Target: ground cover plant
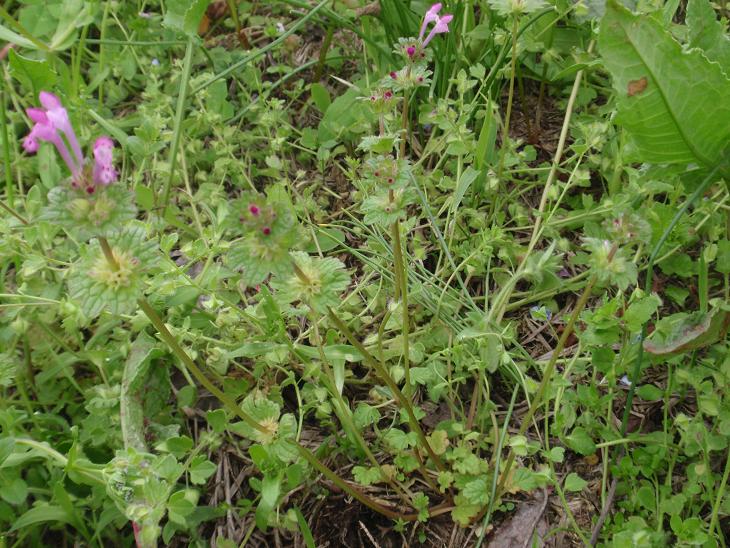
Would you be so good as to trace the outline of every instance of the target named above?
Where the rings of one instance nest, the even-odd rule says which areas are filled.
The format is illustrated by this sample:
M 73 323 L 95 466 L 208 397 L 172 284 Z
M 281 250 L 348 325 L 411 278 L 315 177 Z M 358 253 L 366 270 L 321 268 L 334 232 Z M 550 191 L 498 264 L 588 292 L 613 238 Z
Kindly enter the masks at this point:
M 467 0 L 436 3 L 404 0 L 150 1 L 8 0 L 0 8 L 0 542 L 4 546 L 642 546 L 725 546 L 730 533 L 730 400 L 725 393 L 730 374 L 730 44 L 727 5 L 703 0 Z

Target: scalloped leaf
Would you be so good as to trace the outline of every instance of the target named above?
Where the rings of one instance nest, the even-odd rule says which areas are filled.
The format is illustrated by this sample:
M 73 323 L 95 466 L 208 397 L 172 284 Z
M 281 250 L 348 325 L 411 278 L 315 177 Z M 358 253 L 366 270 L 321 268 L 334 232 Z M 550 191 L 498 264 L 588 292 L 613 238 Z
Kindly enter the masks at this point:
M 340 295 L 348 288 L 350 281 L 350 277 L 346 271 L 345 266 L 340 260 L 333 258 L 314 258 L 304 252 L 291 252 L 292 259 L 300 270 L 309 280 L 309 284 L 294 273 L 285 278 L 278 278 L 272 281 L 271 286 L 276 290 L 275 297 L 279 303 L 289 304 L 299 301 L 308 304 L 313 310 L 325 314 L 330 307 L 336 308 L 340 302 Z
M 104 311 L 114 315 L 132 312 L 136 307 L 137 299 L 143 294 L 145 275 L 154 265 L 158 254 L 156 241 L 149 239 L 144 225 L 136 222 L 127 226 L 123 230 L 108 236 L 109 243 L 119 265 L 119 269 L 115 271 L 108 263 L 97 241 L 93 240 L 80 248 L 80 259 L 72 266 L 68 280 L 69 294 L 72 300 L 76 301 L 84 314 L 90 318 L 98 317 Z
M 95 236 L 107 236 L 120 229 L 129 221 L 135 218 L 136 212 L 133 193 L 120 184 L 113 184 L 106 187 L 98 187 L 95 195 L 89 196 L 82 191 L 74 189 L 69 186 L 57 186 L 50 190 L 47 197 L 49 203 L 41 212 L 40 220 L 49 221 L 59 225 L 76 239 L 86 241 Z

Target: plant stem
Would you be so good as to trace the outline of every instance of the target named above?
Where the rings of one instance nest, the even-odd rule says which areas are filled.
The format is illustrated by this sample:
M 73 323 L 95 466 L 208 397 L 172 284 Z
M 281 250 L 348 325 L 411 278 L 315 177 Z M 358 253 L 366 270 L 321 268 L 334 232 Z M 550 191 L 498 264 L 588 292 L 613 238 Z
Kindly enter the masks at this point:
M 406 398 L 411 399 L 412 395 L 412 390 L 410 374 L 409 337 L 410 323 L 408 303 L 408 279 L 406 266 L 402 250 L 402 245 L 400 233 L 400 224 L 397 220 L 392 226 L 392 233 L 395 264 L 395 269 L 399 274 L 396 278 L 400 285 L 400 291 L 402 310 L 402 339 L 404 374 L 405 385 L 404 389 Z
M 17 219 L 23 224 L 28 226 L 30 222 L 21 215 L 14 209 L 0 200 L 0 208 L 1 208 L 13 216 Z
M 5 103 L 5 94 L 6 96 L 4 73 L 0 77 L 0 129 L 2 133 L 3 151 L 4 174 L 6 186 L 6 199 L 10 208 L 14 207 L 14 193 L 11 168 L 10 159 L 10 145 L 7 122 L 7 115 Z M 22 220 L 20 217 L 9 210 L 12 213 L 17 217 Z
M 517 435 L 524 435 L 532 421 L 536 412 L 543 405 L 546 392 L 556 366 L 557 361 L 564 348 L 569 337 L 573 332 L 576 321 L 587 303 L 596 280 L 594 275 L 586 285 L 560 338 L 543 373 L 543 377 L 525 417 L 521 418 L 521 425 Z M 503 493 L 515 455 L 511 449 L 500 479 L 497 496 Z M 608 261 L 611 262 L 618 248 L 617 244 L 614 244 L 608 256 Z
M 717 491 L 715 502 L 714 501 L 711 517 L 711 521 L 709 527 L 709 535 L 712 536 L 717 525 L 719 512 L 724 495 L 730 473 L 730 449 L 728 449 L 725 465 L 721 482 Z M 721 530 L 720 535 L 723 534 Z
M 115 257 L 112 249 L 108 241 L 105 237 L 99 237 L 98 240 L 103 253 L 105 257 L 111 268 L 115 271 L 119 271 L 119 265 Z
M 352 418 L 351 409 L 338 389 L 336 381 L 332 370 L 326 357 L 320 332 L 317 324 L 316 319 L 312 319 L 312 324 L 319 354 L 328 382 L 330 391 L 339 409 L 338 416 L 346 431 L 355 438 L 368 459 L 374 467 L 380 469 L 380 464 L 375 457 L 360 432 L 356 427 Z M 383 474 L 387 482 L 406 504 L 412 504 L 405 492 L 400 489 L 392 479 Z
M 555 180 L 562 157 L 569 130 L 570 120 L 582 79 L 583 69 L 576 74 L 569 98 L 558 143 L 549 174 L 544 187 L 527 250 L 517 269 L 515 277 L 520 276 L 531 253 L 534 249 L 541 232 L 542 218 L 551 188 Z M 497 323 L 501 322 L 515 286 L 506 287 L 503 294 L 496 296 L 494 310 L 496 314 L 495 319 Z M 587 48 L 588 53 L 592 50 L 594 44 L 592 41 Z
M 313 80 L 314 82 L 318 82 L 321 80 L 328 52 L 333 38 L 334 30 L 334 25 L 330 24 L 327 29 L 325 37 L 321 46 Z
M 170 189 L 174 178 L 177 161 L 177 155 L 182 133 L 182 126 L 187 96 L 188 87 L 192 66 L 192 58 L 194 47 L 194 42 L 192 38 L 189 38 L 187 43 L 180 83 L 178 93 L 178 97 L 174 122 L 172 141 L 168 160 L 170 173 L 168 178 L 165 183 L 162 194 L 163 216 L 168 204 Z
M 509 138 L 509 131 L 511 114 L 514 92 L 514 86 L 516 70 L 518 29 L 519 29 L 518 18 L 514 16 L 512 31 L 512 49 L 511 72 L 508 96 L 508 101 L 502 135 L 502 139 L 500 156 L 497 173 L 497 180 L 501 181 L 503 171 L 504 161 L 507 149 L 507 142 Z
M 233 415 L 237 416 L 253 429 L 269 435 L 270 431 L 244 412 L 236 402 L 213 384 L 198 367 L 169 331 L 162 320 L 146 299 L 142 298 L 138 302 L 139 306 L 151 322 L 171 350 L 201 384 L 223 404 Z M 406 521 L 414 521 L 418 518 L 416 514 L 405 515 L 391 510 L 374 501 L 352 486 L 318 460 L 312 452 L 295 442 L 294 444 L 299 454 L 321 473 L 341 489 L 371 509 L 392 519 L 402 519 Z
M 422 446 L 426 451 L 438 469 L 442 471 L 446 471 L 444 464 L 431 447 L 414 413 L 411 401 L 405 397 L 385 367 L 382 366 L 367 350 L 361 342 L 357 339 L 349 328 L 339 317 L 333 309 L 329 308 L 329 317 L 345 336 L 350 343 L 358 350 L 367 364 L 375 370 L 388 387 L 400 405 L 406 412 L 408 416 L 411 429 L 416 433 Z

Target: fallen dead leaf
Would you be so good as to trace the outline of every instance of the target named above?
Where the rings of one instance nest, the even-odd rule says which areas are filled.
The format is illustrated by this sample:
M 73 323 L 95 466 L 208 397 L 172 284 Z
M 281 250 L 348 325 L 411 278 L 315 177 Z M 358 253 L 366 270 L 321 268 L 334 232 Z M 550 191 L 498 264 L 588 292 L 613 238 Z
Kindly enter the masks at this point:
M 543 490 L 541 496 L 535 499 L 526 501 L 520 504 L 516 512 L 496 529 L 492 535 L 492 539 L 487 548 L 522 548 L 530 546 L 533 534 L 546 508 L 548 500 L 548 494 L 546 490 Z

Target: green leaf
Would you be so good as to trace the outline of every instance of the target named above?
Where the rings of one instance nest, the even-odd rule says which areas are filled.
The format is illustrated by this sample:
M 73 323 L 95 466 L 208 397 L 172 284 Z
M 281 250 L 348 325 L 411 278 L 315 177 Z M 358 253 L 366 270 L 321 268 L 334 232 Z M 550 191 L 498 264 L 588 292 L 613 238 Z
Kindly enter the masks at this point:
M 384 481 L 383 475 L 381 469 L 378 467 L 373 467 L 353 466 L 352 473 L 355 481 L 364 486 L 369 486 Z
M 28 487 L 25 481 L 20 476 L 7 481 L 0 481 L 0 498 L 15 506 L 22 504 L 26 499 L 28 492 Z
M 217 468 L 215 464 L 209 460 L 203 455 L 198 455 L 192 459 L 188 472 L 190 476 L 190 480 L 193 484 L 200 485 L 204 484 L 211 475 L 215 472 Z
M 265 530 L 268 524 L 269 517 L 276 507 L 281 490 L 281 479 L 280 475 L 274 476 L 265 475 L 261 482 L 261 498 L 256 513 L 256 524 L 260 529 Z
M 693 47 L 701 48 L 708 59 L 719 63 L 726 75 L 730 75 L 730 39 L 723 24 L 717 18 L 717 14 L 709 0 L 689 0 L 686 15 L 686 23 L 689 30 L 689 44 Z
M 384 440 L 393 449 L 402 451 L 417 444 L 417 438 L 415 433 L 406 433 L 396 428 L 392 428 L 385 433 Z
M 143 209 L 147 211 L 151 210 L 154 206 L 154 191 L 150 188 L 139 183 L 135 188 L 135 193 L 136 203 Z
M 450 443 L 448 437 L 448 433 L 444 430 L 435 430 L 427 437 L 429 444 L 433 450 L 435 454 L 440 455 L 444 453 L 448 447 Z
M 607 69 L 612 73 L 619 111 L 617 121 L 627 129 L 634 149 L 626 154 L 632 160 L 656 163 L 679 164 L 697 163 L 712 166 L 719 164 L 730 135 L 730 82 L 717 63 L 712 63 L 697 49 L 686 51 L 654 17 L 633 14 L 614 0 L 608 1 L 606 14 L 602 20 L 598 43 Z
M 451 205 L 451 211 L 453 215 L 459 207 L 462 201 L 464 196 L 473 182 L 477 179 L 481 172 L 476 170 L 469 166 L 464 171 L 461 175 L 453 195 Z
M 716 270 L 721 273 L 726 274 L 730 274 L 730 240 L 726 239 L 721 239 L 723 240 L 718 241 L 718 251 L 716 259 Z
M 198 288 L 191 286 L 182 286 L 177 289 L 174 294 L 169 297 L 166 302 L 166 306 L 169 307 L 193 303 L 199 296 L 201 292 Z
M 565 479 L 563 487 L 565 491 L 571 492 L 575 492 L 582 491 L 587 484 L 587 482 L 575 473 L 570 473 Z
M 316 227 L 315 240 L 311 241 L 304 247 L 304 251 L 311 253 L 317 253 L 320 251 L 324 252 L 329 251 L 337 247 L 341 244 L 345 242 L 345 233 L 340 229 L 325 227 Z
M 192 514 L 196 507 L 195 495 L 190 494 L 195 492 L 191 490 L 181 490 L 172 494 L 168 500 L 167 505 L 169 519 L 174 522 L 181 525 L 187 525 L 187 521 L 186 518 Z
M 215 410 L 207 411 L 206 415 L 206 419 L 208 423 L 211 427 L 215 433 L 221 433 L 224 431 L 226 424 L 226 412 L 222 409 L 217 409 Z
M 73 516 L 69 515 L 62 507 L 48 504 L 40 504 L 32 508 L 15 520 L 9 532 L 13 532 L 36 524 L 48 522 L 60 522 L 68 524 L 72 524 L 74 520 Z
M 197 36 L 198 29 L 203 16 L 209 4 L 210 0 L 173 0 L 166 3 L 167 9 L 163 22 L 165 26 L 179 31 L 192 37 Z
M 632 332 L 638 332 L 642 327 L 655 313 L 662 301 L 657 295 L 653 294 L 646 297 L 641 298 L 633 302 L 626 310 L 623 317 L 624 322 L 628 330 Z
M 464 487 L 462 491 L 463 496 L 467 498 L 469 502 L 483 506 L 488 502 L 489 496 L 489 488 L 486 477 L 480 477 L 468 482 Z
M 578 427 L 573 430 L 571 434 L 565 438 L 566 443 L 570 449 L 582 455 L 589 455 L 595 453 L 596 447 L 591 437 L 583 427 Z
M 638 396 L 642 399 L 646 401 L 657 401 L 662 399 L 664 394 L 661 389 L 651 384 L 646 384 L 648 385 L 643 385 L 637 388 L 636 392 Z
M 561 447 L 552 447 L 546 455 L 547 458 L 552 462 L 560 463 L 564 461 L 565 448 Z
M 132 345 L 131 350 L 125 363 L 120 392 L 120 418 L 123 440 L 126 447 L 132 447 L 140 451 L 146 451 L 146 446 L 144 439 L 144 413 L 142 397 L 139 393 L 144 386 L 152 360 L 165 354 L 158 346 L 156 342 L 142 330 Z
M 316 82 L 311 84 L 310 89 L 311 96 L 317 108 L 321 113 L 325 113 L 330 105 L 331 101 L 330 95 L 327 89 L 321 84 Z
M 56 73 L 52 69 L 47 60 L 34 60 L 24 57 L 17 53 L 14 49 L 10 49 L 8 56 L 11 75 L 20 82 L 31 90 L 36 97 L 40 91 L 48 89 L 55 85 L 58 78 Z
M 21 47 L 35 50 L 39 48 L 32 42 L 32 41 L 28 39 L 0 24 L 0 41 L 3 41 L 14 44 Z

